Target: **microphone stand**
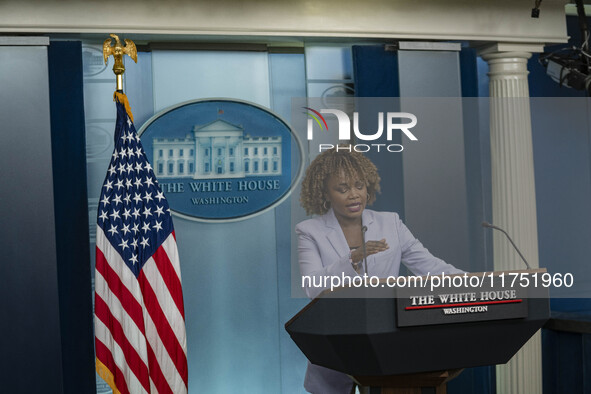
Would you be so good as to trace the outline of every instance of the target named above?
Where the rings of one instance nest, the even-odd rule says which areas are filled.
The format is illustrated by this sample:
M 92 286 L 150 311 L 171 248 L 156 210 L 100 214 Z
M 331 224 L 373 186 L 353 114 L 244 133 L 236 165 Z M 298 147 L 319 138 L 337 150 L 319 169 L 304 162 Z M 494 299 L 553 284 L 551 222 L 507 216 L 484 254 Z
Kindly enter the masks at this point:
M 528 269 L 532 269 L 528 263 L 523 255 L 506 231 L 499 227 L 494 225 L 487 222 L 482 222 L 482 226 L 487 228 L 491 228 L 502 232 L 508 239 L 521 258 L 524 262 Z

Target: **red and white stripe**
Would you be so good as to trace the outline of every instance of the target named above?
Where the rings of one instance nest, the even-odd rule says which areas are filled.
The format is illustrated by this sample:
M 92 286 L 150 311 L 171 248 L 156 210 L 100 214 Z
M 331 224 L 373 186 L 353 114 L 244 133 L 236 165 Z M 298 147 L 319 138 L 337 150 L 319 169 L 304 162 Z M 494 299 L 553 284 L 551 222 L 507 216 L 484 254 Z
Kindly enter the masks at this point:
M 111 245 L 101 228 L 97 227 L 95 290 L 95 334 L 96 356 L 109 370 L 113 376 L 117 389 L 122 393 L 187 393 L 187 376 L 186 337 L 179 261 L 174 232 L 169 236 L 146 263 L 137 279 L 123 261 L 120 255 Z

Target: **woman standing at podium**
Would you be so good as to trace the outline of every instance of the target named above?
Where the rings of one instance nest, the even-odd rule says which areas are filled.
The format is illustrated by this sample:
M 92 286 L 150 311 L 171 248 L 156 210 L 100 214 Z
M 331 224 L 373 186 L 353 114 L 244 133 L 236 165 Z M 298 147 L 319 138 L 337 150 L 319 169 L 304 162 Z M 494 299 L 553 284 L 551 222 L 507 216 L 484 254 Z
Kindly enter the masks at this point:
M 360 153 L 348 151 L 339 145 L 339 151 L 332 149 L 321 153 L 309 166 L 302 184 L 300 203 L 309 215 L 319 215 L 297 224 L 299 266 L 302 276 L 320 279 L 328 276 L 351 277 L 365 274 L 363 239 L 365 238 L 365 253 L 367 257 L 367 274 L 383 278 L 398 275 L 401 261 L 416 275 L 454 274 L 464 272 L 435 257 L 415 238 L 394 212 L 378 212 L 365 208 L 376 200 L 376 195 L 380 190 L 380 178 L 374 164 Z M 353 381 L 345 374 L 309 363 L 304 384 L 306 391 L 315 394 L 348 394 L 354 391 Z M 317 296 L 326 288 L 309 286 L 304 289 L 311 299 Z

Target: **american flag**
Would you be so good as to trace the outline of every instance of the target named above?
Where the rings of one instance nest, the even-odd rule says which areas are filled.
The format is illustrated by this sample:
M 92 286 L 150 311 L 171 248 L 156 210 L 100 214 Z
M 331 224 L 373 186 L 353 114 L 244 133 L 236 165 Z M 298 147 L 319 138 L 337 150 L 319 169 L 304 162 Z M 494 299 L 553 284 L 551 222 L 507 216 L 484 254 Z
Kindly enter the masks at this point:
M 135 129 L 126 96 L 116 92 L 117 119 L 115 131 L 115 147 L 101 192 L 98 210 L 97 229 L 95 285 L 95 346 L 97 371 L 116 393 L 187 393 L 187 371 L 186 338 L 179 258 L 169 206 L 158 184 Z

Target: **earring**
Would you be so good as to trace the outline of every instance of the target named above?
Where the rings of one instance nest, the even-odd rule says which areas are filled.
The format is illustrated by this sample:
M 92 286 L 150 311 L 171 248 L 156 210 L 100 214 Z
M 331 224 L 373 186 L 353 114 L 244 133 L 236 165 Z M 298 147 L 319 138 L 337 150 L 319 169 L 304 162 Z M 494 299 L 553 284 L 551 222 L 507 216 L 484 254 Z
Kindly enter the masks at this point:
M 327 202 L 329 201 L 325 200 L 323 204 L 323 208 L 328 211 L 329 209 L 327 206 Z
M 367 194 L 367 201 L 371 200 L 370 199 L 370 196 L 368 192 Z

